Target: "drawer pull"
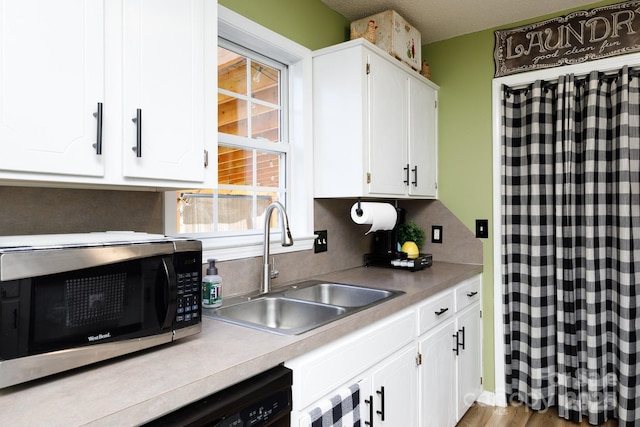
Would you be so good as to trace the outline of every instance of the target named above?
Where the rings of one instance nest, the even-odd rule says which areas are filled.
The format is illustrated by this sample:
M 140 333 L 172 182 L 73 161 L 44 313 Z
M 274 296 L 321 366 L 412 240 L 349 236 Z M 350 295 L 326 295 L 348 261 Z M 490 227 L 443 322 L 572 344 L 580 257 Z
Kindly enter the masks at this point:
M 467 296 L 471 298 L 478 294 L 478 292 L 476 291 L 472 291 L 474 292 L 470 292 L 466 294 Z
M 435 315 L 438 316 L 442 315 L 443 314 L 448 311 L 448 308 L 441 308 L 440 311 L 435 312 Z

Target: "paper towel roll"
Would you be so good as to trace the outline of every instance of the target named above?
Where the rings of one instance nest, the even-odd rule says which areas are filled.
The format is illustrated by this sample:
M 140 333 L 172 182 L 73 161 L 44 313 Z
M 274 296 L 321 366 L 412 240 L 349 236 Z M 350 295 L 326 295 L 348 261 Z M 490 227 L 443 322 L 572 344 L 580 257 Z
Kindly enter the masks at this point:
M 359 204 L 362 211 L 360 216 L 357 212 L 358 207 L 358 203 L 354 204 L 351 209 L 351 217 L 354 222 L 358 224 L 371 224 L 371 228 L 365 234 L 380 230 L 392 230 L 396 224 L 397 218 L 397 212 L 394 206 L 388 203 L 370 202 L 362 202 Z

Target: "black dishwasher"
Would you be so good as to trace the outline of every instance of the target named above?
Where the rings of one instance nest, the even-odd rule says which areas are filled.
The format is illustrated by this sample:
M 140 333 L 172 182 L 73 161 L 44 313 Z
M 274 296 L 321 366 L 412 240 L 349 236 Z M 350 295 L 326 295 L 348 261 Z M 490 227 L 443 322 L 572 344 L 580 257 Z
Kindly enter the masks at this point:
M 290 427 L 292 371 L 282 366 L 278 366 L 190 404 L 175 411 L 145 424 L 145 426 L 234 427 Z

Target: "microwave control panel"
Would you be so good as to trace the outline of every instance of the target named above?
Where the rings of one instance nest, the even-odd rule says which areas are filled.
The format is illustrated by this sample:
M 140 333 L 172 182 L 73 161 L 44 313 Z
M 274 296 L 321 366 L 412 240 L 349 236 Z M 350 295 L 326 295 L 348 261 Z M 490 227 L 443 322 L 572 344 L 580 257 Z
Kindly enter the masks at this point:
M 177 254 L 176 259 L 177 297 L 177 305 L 175 322 L 177 327 L 183 327 L 199 323 L 201 318 L 201 253 L 187 253 Z

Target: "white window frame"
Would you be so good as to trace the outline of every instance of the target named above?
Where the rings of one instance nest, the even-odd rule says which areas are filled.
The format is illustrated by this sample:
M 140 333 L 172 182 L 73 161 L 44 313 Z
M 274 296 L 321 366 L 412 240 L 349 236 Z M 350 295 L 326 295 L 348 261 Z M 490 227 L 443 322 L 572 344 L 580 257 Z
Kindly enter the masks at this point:
M 287 193 L 286 208 L 295 245 L 283 248 L 280 244 L 280 231 L 270 232 L 270 254 L 308 250 L 312 249 L 314 240 L 313 225 L 313 173 L 312 120 L 312 62 L 310 50 L 218 4 L 218 36 L 287 65 L 289 69 L 288 95 L 289 109 L 288 131 L 290 147 L 287 159 Z M 213 237 L 203 237 L 197 234 L 181 234 L 179 235 L 197 238 L 203 241 L 203 259 L 214 258 L 221 261 L 239 259 L 262 255 L 263 243 L 263 231 L 249 235 L 224 235 Z M 176 207 L 175 190 L 165 194 L 165 235 L 176 235 Z M 217 153 L 209 153 L 210 159 L 217 159 Z M 217 52 L 210 52 L 211 56 Z

